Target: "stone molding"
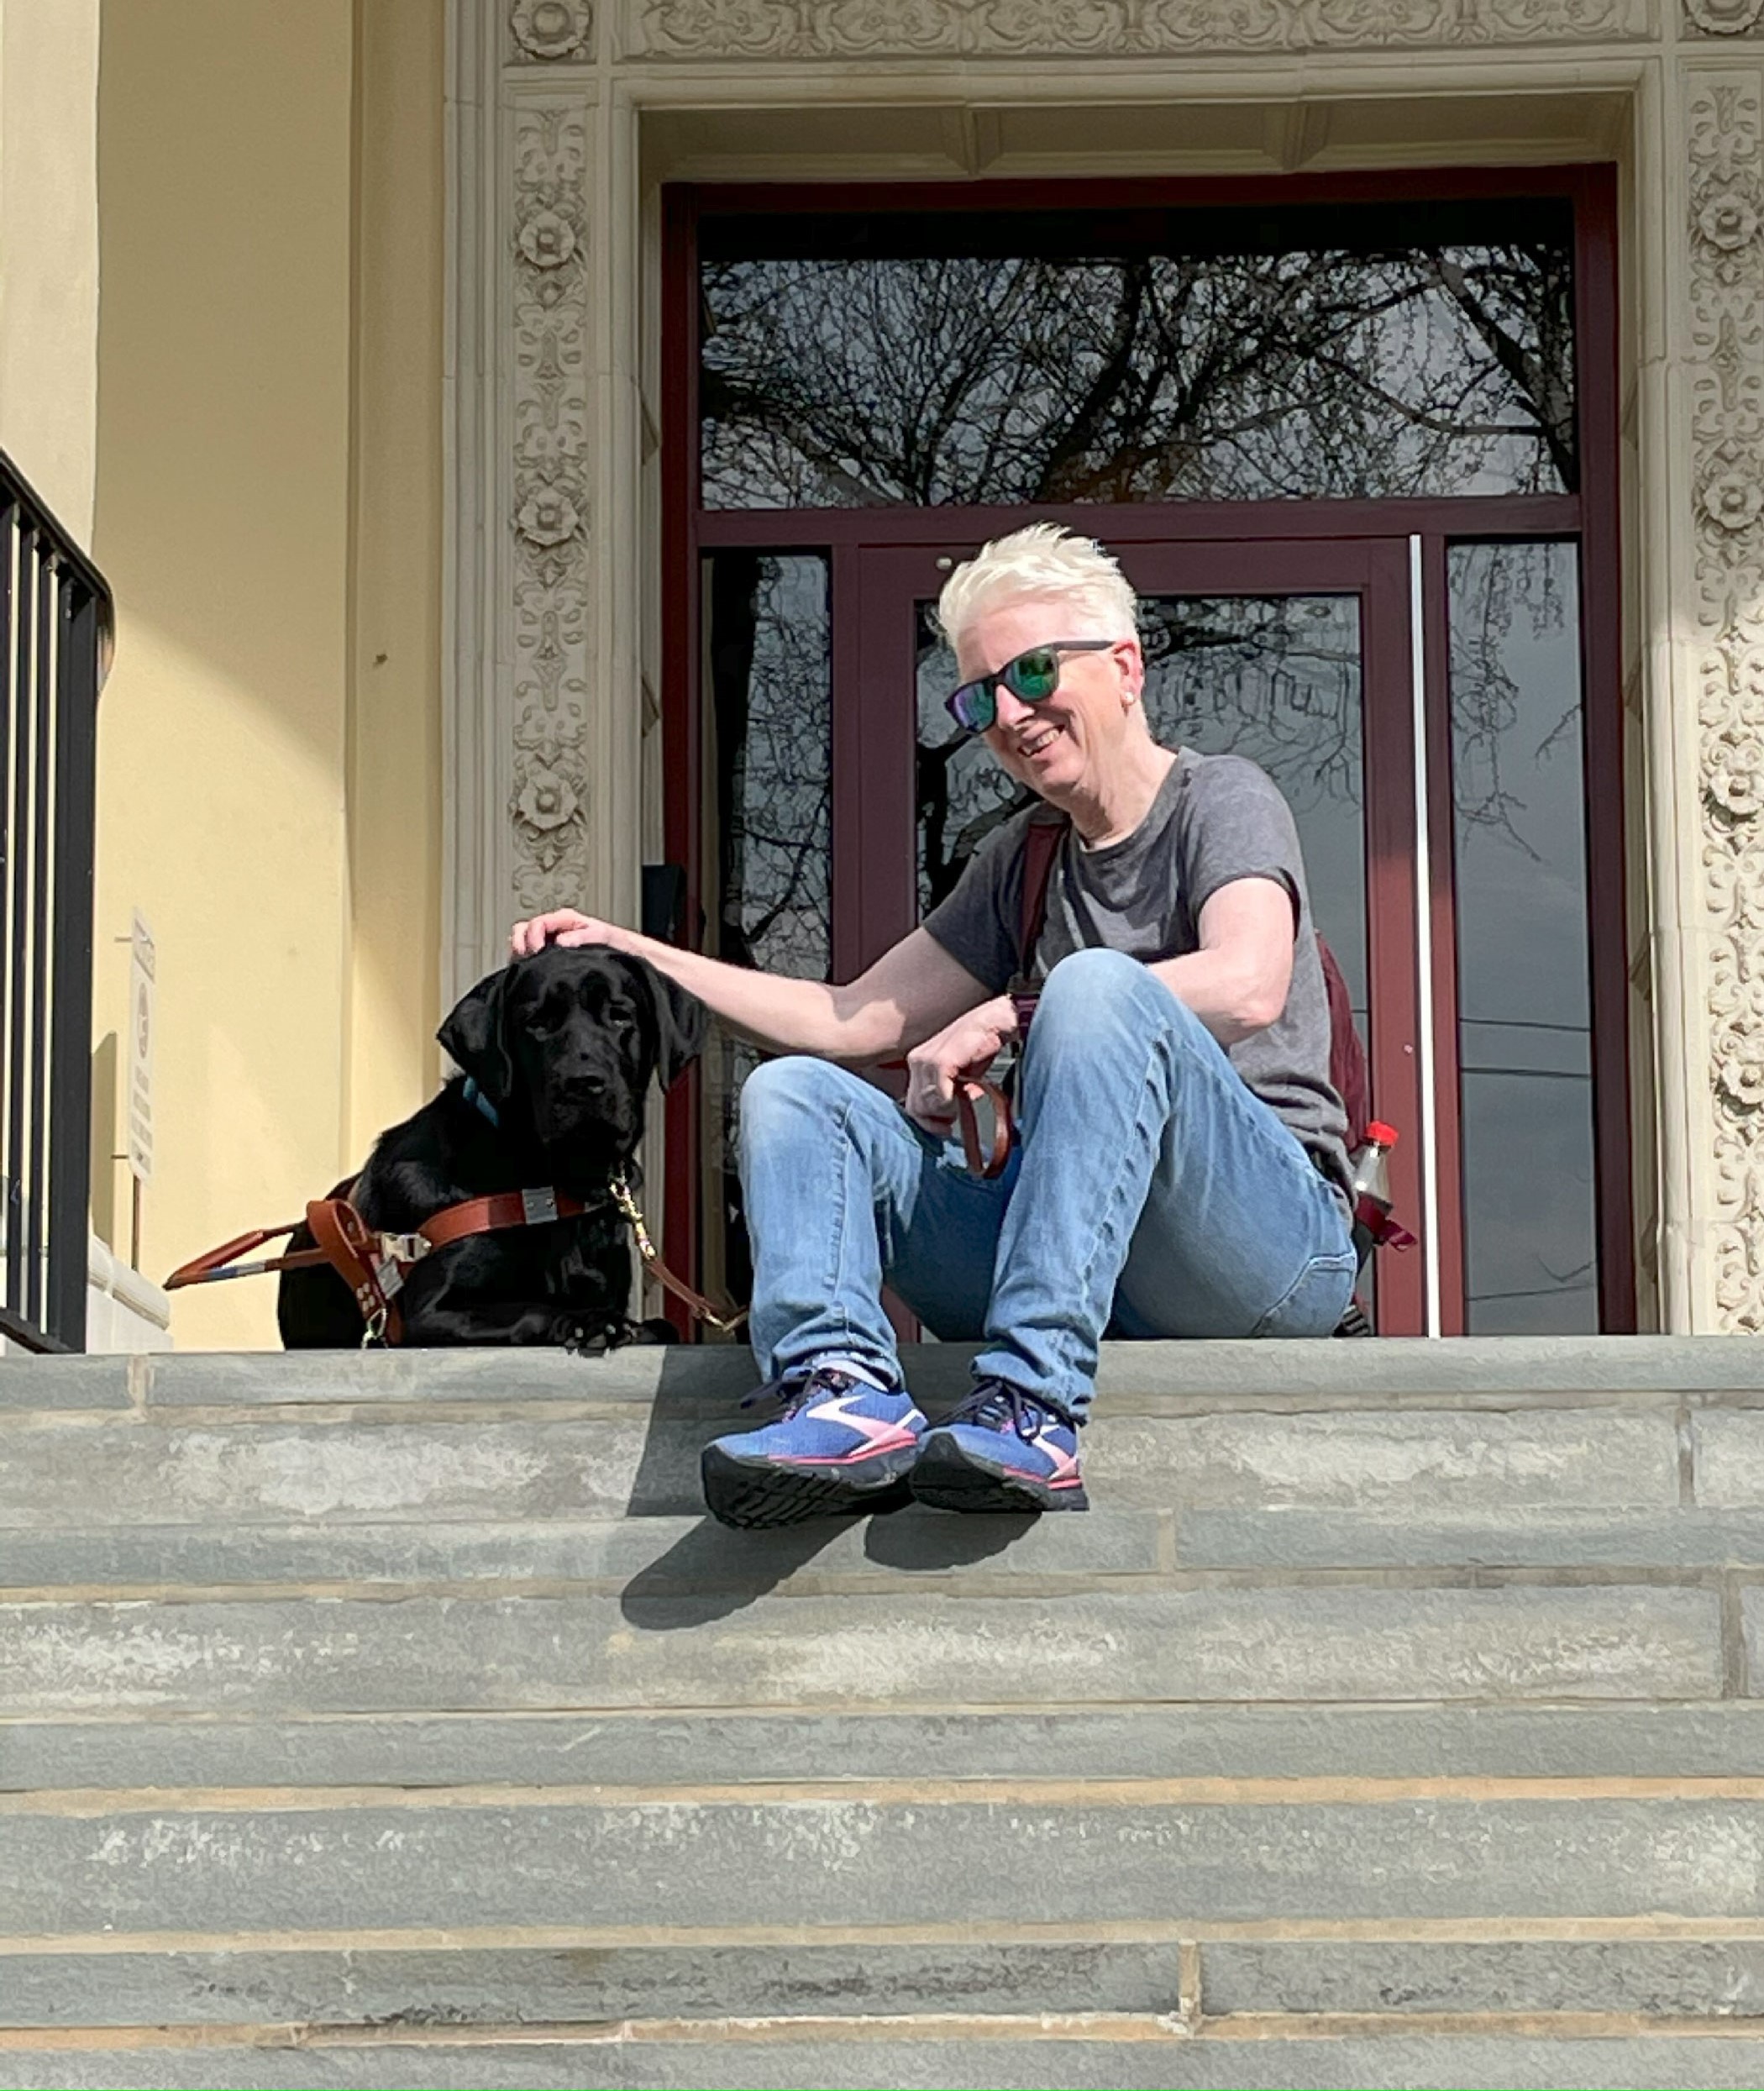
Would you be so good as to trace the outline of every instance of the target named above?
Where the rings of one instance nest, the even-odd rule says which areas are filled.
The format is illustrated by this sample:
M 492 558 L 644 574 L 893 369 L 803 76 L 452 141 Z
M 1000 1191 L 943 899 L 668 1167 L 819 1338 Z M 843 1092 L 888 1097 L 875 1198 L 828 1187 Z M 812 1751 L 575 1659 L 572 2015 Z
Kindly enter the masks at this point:
M 590 890 L 585 758 L 589 738 L 591 609 L 589 466 L 587 116 L 580 101 L 522 101 L 512 110 L 512 255 L 508 314 L 512 329 L 512 778 L 507 813 L 514 839 L 513 900 L 522 909 L 538 910 Z
M 1713 1259 L 1717 1318 L 1727 1329 L 1764 1333 L 1764 72 L 1692 74 L 1686 83 L 1691 343 L 1690 403 L 1699 754 L 1699 840 L 1708 944 L 1707 1001 L 1715 1166 Z
M 819 58 L 1116 57 L 1210 52 L 1244 53 L 1638 40 L 1658 34 L 1655 0 L 630 0 L 626 47 L 633 55 L 681 60 L 795 60 Z M 1710 13 L 1764 7 L 1764 0 L 1685 0 Z
M 608 522 L 638 498 L 594 364 L 606 256 L 630 238 L 598 169 L 596 126 L 622 93 L 613 60 L 703 61 L 919 58 L 921 87 L 958 55 L 1106 60 L 1132 51 L 1295 52 L 1315 49 L 1476 45 L 1638 39 L 1657 26 L 1653 0 L 615 0 L 617 34 L 596 79 L 580 76 L 599 27 L 585 0 L 453 1 L 455 268 L 450 527 L 454 631 L 448 781 L 449 990 L 491 964 L 511 912 L 573 901 L 612 908 L 608 869 L 629 853 L 605 824 L 640 802 L 638 766 L 600 712 L 606 633 L 638 600 L 635 575 L 603 574 Z M 1672 821 L 1695 889 L 1657 918 L 1694 933 L 1655 981 L 1661 1025 L 1683 1041 L 1695 1133 L 1663 1200 L 1662 1232 L 1688 1241 L 1690 1265 L 1672 1290 L 1672 1325 L 1764 1332 L 1764 69 L 1739 42 L 1764 19 L 1764 0 L 1677 0 L 1693 45 L 1667 87 L 1668 181 L 1685 200 L 1666 329 L 1683 418 L 1654 454 L 1663 501 L 1677 503 L 1656 570 L 1678 579 L 1646 608 L 1650 627 L 1679 633 L 1688 681 L 1643 691 L 1697 767 L 1694 808 L 1686 778 Z M 1650 789 L 1674 790 L 1662 742 Z M 1650 281 L 1642 293 L 1656 310 L 1666 286 Z

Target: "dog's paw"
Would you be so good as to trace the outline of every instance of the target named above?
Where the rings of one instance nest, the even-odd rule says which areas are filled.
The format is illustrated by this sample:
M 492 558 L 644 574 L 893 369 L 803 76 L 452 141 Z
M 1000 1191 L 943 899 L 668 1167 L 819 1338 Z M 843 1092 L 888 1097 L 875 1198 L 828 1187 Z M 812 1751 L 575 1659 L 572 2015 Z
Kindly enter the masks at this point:
M 617 1325 L 588 1320 L 578 1316 L 559 1316 L 554 1329 L 554 1342 L 570 1355 L 583 1358 L 598 1357 L 605 1353 L 617 1341 Z
M 652 1317 L 636 1323 L 631 1331 L 629 1340 L 634 1343 L 646 1345 L 671 1344 L 679 1341 L 678 1332 L 671 1322 L 664 1318 Z

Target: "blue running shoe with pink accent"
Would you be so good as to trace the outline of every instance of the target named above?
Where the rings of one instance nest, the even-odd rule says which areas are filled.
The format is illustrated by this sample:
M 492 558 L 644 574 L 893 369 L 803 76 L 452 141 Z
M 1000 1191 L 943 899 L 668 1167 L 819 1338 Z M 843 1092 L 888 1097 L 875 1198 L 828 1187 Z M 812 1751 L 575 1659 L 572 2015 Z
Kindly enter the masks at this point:
M 915 1498 L 934 1507 L 966 1512 L 1082 1511 L 1089 1507 L 1080 1474 L 1076 1425 L 1067 1411 L 1043 1398 L 1032 1396 L 1006 1380 L 984 1379 L 945 1422 L 927 1432 L 909 1479 Z
M 784 1405 L 780 1419 L 755 1431 L 722 1437 L 705 1447 L 701 1464 L 705 1498 L 712 1515 L 727 1525 L 746 1529 L 789 1525 L 816 1516 L 893 1506 L 906 1496 L 902 1483 L 918 1453 L 927 1421 L 906 1391 L 883 1390 L 831 1365 L 766 1384 L 745 1400 L 744 1408 L 774 1400 Z

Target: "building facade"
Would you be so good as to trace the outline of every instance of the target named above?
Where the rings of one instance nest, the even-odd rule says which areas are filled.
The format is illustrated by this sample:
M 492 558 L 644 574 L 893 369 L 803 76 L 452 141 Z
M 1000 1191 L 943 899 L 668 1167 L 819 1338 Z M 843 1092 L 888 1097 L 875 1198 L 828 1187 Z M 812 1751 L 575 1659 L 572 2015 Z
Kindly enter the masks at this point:
M 564 902 L 842 971 L 904 926 L 997 808 L 912 714 L 942 670 L 920 607 L 984 530 L 1051 507 L 1118 545 L 1152 607 L 1170 731 L 1205 725 L 1318 787 L 1306 843 L 1337 896 L 1323 924 L 1358 974 L 1381 1103 L 1404 1127 L 1405 1201 L 1427 1223 L 1428 1257 L 1387 1281 L 1389 1326 L 1764 1330 L 1764 0 L 391 0 L 101 12 L 93 546 L 119 597 L 118 663 L 101 712 L 98 1043 L 115 1032 L 129 911 L 143 908 L 162 951 L 159 1152 L 143 1261 L 158 1269 L 321 1190 L 436 1078 L 430 1032 L 448 997 L 495 962 L 512 916 Z M 1100 401 L 1108 357 L 1062 307 L 1126 313 L 1121 368 L 1146 373 L 1153 315 L 1274 312 L 1266 352 L 1200 412 L 1158 424 L 1189 349 L 1074 432 L 1075 388 Z M 742 1271 L 721 1141 L 734 1061 L 717 1057 L 670 1119 L 664 1179 L 674 1246 L 731 1283 Z M 1004 394 L 970 384 L 917 478 L 904 462 L 908 414 L 851 416 L 853 394 L 950 399 L 953 358 L 1029 343 Z M 181 1342 L 268 1341 L 270 1302 L 239 1285 L 177 1306 Z M 1033 295 L 1026 316 L 946 339 L 926 317 Z M 1331 336 L 1306 256 L 1362 301 Z M 1324 708 L 1337 789 L 1294 736 Z M 2 400 L 0 439 L 29 470 L 29 423 Z M 95 1221 L 115 1246 L 122 1201 L 99 1171 Z M 1538 949 L 1555 952 L 1525 1001 L 1501 998 Z M 1016 450 L 964 449 L 988 415 Z

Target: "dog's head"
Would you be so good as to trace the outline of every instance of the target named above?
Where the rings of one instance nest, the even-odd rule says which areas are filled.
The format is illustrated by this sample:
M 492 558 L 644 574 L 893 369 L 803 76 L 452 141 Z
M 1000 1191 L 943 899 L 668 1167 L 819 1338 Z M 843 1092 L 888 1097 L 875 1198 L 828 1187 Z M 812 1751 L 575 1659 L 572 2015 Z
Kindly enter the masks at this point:
M 644 1097 L 652 1075 L 669 1084 L 701 1048 L 707 1021 L 703 1006 L 642 959 L 601 946 L 564 949 L 553 944 L 480 981 L 452 1011 L 436 1035 L 444 1048 L 501 1114 L 523 1113 L 543 1143 L 568 1148 L 573 1159 L 590 1166 L 613 1166 L 629 1158 L 642 1136 Z

